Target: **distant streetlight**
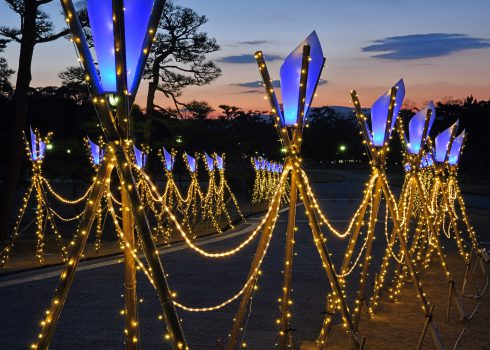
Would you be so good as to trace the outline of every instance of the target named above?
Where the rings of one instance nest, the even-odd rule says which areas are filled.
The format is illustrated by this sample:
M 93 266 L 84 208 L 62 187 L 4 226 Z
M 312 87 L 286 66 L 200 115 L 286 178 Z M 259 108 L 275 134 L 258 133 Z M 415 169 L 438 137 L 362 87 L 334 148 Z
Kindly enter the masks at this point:
M 47 150 L 52 150 L 53 149 L 53 145 L 51 144 L 47 144 L 46 147 Z
M 181 137 L 180 135 L 176 137 L 176 142 L 179 144 L 183 143 L 183 140 L 182 135 Z
M 340 151 L 342 152 L 346 151 L 346 146 L 344 145 L 340 145 L 339 148 Z
M 71 149 L 67 149 L 66 151 L 69 155 L 71 153 Z
M 281 152 L 283 153 L 287 153 L 287 148 L 283 147 L 282 149 L 281 147 Z

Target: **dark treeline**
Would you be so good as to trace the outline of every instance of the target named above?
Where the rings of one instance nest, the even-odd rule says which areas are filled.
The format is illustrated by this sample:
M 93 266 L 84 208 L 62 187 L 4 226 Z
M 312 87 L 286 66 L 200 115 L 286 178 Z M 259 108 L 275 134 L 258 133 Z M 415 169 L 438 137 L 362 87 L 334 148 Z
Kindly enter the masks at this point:
M 269 117 L 258 112 L 244 112 L 235 107 L 221 106 L 222 112 L 219 118 L 210 118 L 206 115 L 189 113 L 184 119 L 162 114 L 153 117 L 152 123 L 148 123 L 146 114 L 137 105 L 132 112 L 135 144 L 139 146 L 148 134 L 147 128 L 151 126 L 150 146 L 152 150 L 150 161 L 150 172 L 156 176 L 162 175 L 160 162 L 156 152 L 162 146 L 180 151 L 176 170 L 182 172 L 181 152 L 209 152 L 226 153 L 228 164 L 242 163 L 249 166 L 249 156 L 261 156 L 280 161 L 284 155 L 275 130 Z M 84 87 L 66 86 L 30 89 L 29 96 L 28 124 L 40 129 L 42 133 L 53 132 L 53 149 L 47 152 L 45 166 L 46 176 L 85 178 L 93 174 L 83 139 L 87 135 L 96 140 L 102 133 L 94 108 Z M 319 164 L 339 166 L 339 161 L 366 164 L 364 148 L 355 117 L 341 114 L 328 107 L 312 109 L 304 136 L 303 155 L 307 164 Z M 470 97 L 462 101 L 447 101 L 437 103 L 437 118 L 431 137 L 452 124 L 456 119 L 460 118 L 460 129 L 465 128 L 469 134 L 462 162 L 463 171 L 481 174 L 489 173 L 490 166 L 490 138 L 486 135 L 490 129 L 490 101 L 478 101 Z M 389 161 L 399 164 L 401 157 L 399 137 L 394 133 Z M 7 94 L 0 97 L 0 114 L 11 115 L 13 108 L 12 100 Z M 414 111 L 402 110 L 402 116 L 407 122 Z M 2 162 L 9 156 L 2 147 Z M 27 174 L 28 164 L 24 161 L 23 174 Z M 2 143 L 6 136 L 2 129 L 0 135 Z M 241 166 L 235 168 L 239 172 L 244 170 Z

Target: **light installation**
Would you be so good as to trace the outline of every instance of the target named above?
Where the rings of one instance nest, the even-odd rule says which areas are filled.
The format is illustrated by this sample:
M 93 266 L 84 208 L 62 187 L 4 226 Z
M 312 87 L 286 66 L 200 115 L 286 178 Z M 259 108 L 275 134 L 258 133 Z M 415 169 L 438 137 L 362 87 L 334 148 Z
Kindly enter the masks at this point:
M 432 102 L 429 105 L 414 115 L 409 122 L 409 140 L 406 136 L 404 128 L 400 118 L 398 130 L 402 140 L 405 140 L 404 146 L 407 153 L 405 157 L 411 167 L 406 173 L 404 184 L 400 198 L 406 198 L 407 204 L 399 203 L 399 207 L 403 207 L 406 211 L 403 231 L 406 237 L 410 237 L 409 233 L 410 227 L 410 220 L 416 207 L 420 208 L 419 222 L 415 230 L 409 252 L 413 256 L 418 254 L 418 259 L 413 260 L 419 262 L 424 250 L 433 252 L 435 251 L 441 264 L 442 270 L 449 286 L 449 298 L 446 313 L 446 319 L 449 319 L 451 302 L 453 299 L 462 320 L 466 320 L 467 316 L 462 299 L 457 290 L 453 276 L 450 271 L 442 244 L 440 240 L 438 223 L 435 216 L 433 208 L 434 204 L 429 188 L 435 184 L 424 184 L 423 169 L 423 158 L 429 156 L 425 153 L 427 140 L 435 117 L 435 110 Z M 398 265 L 395 274 L 395 288 L 389 298 L 396 298 L 407 274 L 407 268 Z M 378 279 L 378 285 L 374 294 L 373 299 L 378 299 L 382 281 Z
M 50 306 L 41 322 L 42 328 L 32 348 L 47 349 L 67 296 L 101 200 L 105 196 L 118 233 L 124 254 L 125 280 L 125 341 L 127 349 L 136 349 L 139 341 L 139 331 L 136 303 L 136 265 L 145 273 L 158 295 L 167 330 L 165 337 L 175 349 L 188 349 L 175 307 L 194 313 L 218 310 L 241 297 L 240 303 L 226 347 L 230 350 L 236 347 L 251 299 L 261 273 L 261 265 L 268 249 L 284 194 L 290 194 L 284 265 L 284 276 L 280 308 L 278 345 L 282 349 L 294 346 L 290 327 L 293 322 L 291 284 L 293 262 L 296 209 L 299 194 L 303 200 L 316 247 L 331 288 L 327 301 L 327 313 L 316 346 L 324 349 L 334 312 L 339 310 L 353 349 L 363 348 L 365 342 L 358 335 L 362 307 L 366 298 L 367 278 L 378 211 L 383 197 L 386 204 L 385 223 L 392 219 L 391 236 L 385 224 L 385 234 L 388 245 L 376 281 L 369 311 L 374 312 L 389 259 L 394 258 L 398 264 L 397 277 L 408 272 L 415 286 L 426 319 L 418 349 L 428 328 L 432 331 L 435 348 L 443 348 L 433 317 L 433 305 L 429 304 L 420 284 L 412 258 L 419 245 L 424 244 L 441 256 L 438 240 L 441 213 L 448 212 L 458 245 L 471 275 L 471 254 L 475 251 L 482 266 L 482 251 L 478 246 L 474 230 L 469 224 L 455 176 L 464 141 L 464 135 L 456 142 L 455 125 L 447 137 L 444 133 L 436 138 L 436 150 L 423 149 L 434 108 L 427 107 L 422 130 L 417 116 L 406 150 L 410 155 L 407 171 L 414 174 L 413 180 L 405 185 L 398 204 L 390 190 L 385 171 L 389 140 L 405 93 L 402 79 L 376 101 L 371 110 L 371 128 L 354 90 L 351 95 L 371 161 L 372 172 L 366 187 L 365 196 L 345 232 L 337 231 L 321 211 L 302 166 L 301 149 L 303 126 L 324 66 L 324 60 L 320 44 L 314 32 L 288 56 L 280 71 L 284 109 L 280 109 L 262 52 L 255 55 L 286 156 L 285 164 L 280 166 L 264 159 L 253 162 L 256 169 L 265 172 L 266 186 L 274 185 L 267 213 L 249 236 L 234 248 L 221 252 L 208 252 L 193 243 L 191 235 L 184 228 L 143 170 L 145 163 L 142 152 L 139 158 L 130 138 L 128 116 L 165 1 L 143 2 L 117 0 L 100 3 L 89 0 L 89 18 L 99 39 L 94 38 L 99 65 L 97 71 L 71 0 L 62 0 L 67 22 L 94 91 L 94 103 L 101 118 L 106 137 L 104 149 L 99 155 L 98 173 L 86 196 L 86 207 L 81 216 L 80 224 L 67 255 L 67 264 L 61 275 Z M 262 233 L 245 283 L 240 291 L 227 300 L 211 307 L 189 307 L 175 300 L 175 294 L 170 292 L 149 225 L 134 176 L 130 160 L 133 153 L 142 185 L 152 210 L 160 212 L 159 221 L 165 220 L 175 227 L 190 248 L 205 257 L 220 258 L 236 254 Z M 431 221 L 431 213 L 417 223 L 422 230 L 415 233 L 418 237 L 409 248 L 406 241 L 410 197 L 414 190 L 431 203 L 426 206 L 438 215 Z M 323 225 L 338 238 L 350 238 L 341 269 L 338 273 L 331 260 L 326 238 L 322 231 Z M 440 183 L 429 197 L 424 197 L 416 174 L 424 163 L 430 169 L 432 163 Z M 190 197 L 205 199 L 197 181 L 197 158 L 184 153 L 184 160 L 196 186 L 185 199 L 178 195 L 183 208 L 189 208 Z M 458 201 L 471 241 L 471 253 L 466 252 L 453 215 L 454 201 Z M 343 288 L 357 266 L 362 266 L 354 306 L 349 308 Z M 204 157 L 208 171 L 220 171 L 220 189 L 228 187 L 224 181 L 224 159 L 216 155 Z M 369 217 L 364 242 L 357 258 L 353 261 L 353 253 L 369 207 Z M 40 163 L 47 143 L 36 136 L 31 161 Z M 111 174 L 115 166 L 118 171 L 115 187 L 121 189 L 121 201 L 117 203 L 111 192 Z M 161 149 L 167 174 L 172 172 L 175 154 Z M 140 259 L 135 244 L 136 232 L 145 255 L 145 263 Z M 139 53 L 133 61 L 128 56 L 134 52 L 126 40 L 132 40 Z M 434 205 L 439 189 L 444 201 L 443 209 Z M 451 288 L 455 288 L 449 272 L 445 270 Z M 121 224 L 114 204 L 118 205 L 122 215 Z M 197 205 L 192 210 L 193 219 L 198 217 Z M 393 249 L 398 239 L 398 255 Z M 111 88 L 111 79 L 115 79 L 115 89 Z M 129 67 L 137 62 L 133 73 Z M 128 39 L 125 31 L 135 36 Z M 159 202 L 160 209 L 151 206 Z M 105 36 L 114 39 L 104 42 Z M 103 63 L 105 53 L 108 63 Z M 272 175 L 280 171 L 280 177 Z
M 35 235 L 36 239 L 35 250 L 35 256 L 38 263 L 43 263 L 45 259 L 46 241 L 46 228 L 48 224 L 55 238 L 63 262 L 66 258 L 66 246 L 56 224 L 55 215 L 64 218 L 51 208 L 47 195 L 52 189 L 42 173 L 42 169 L 47 145 L 49 145 L 53 134 L 49 133 L 43 138 L 37 129 L 33 131 L 32 126 L 29 130 L 30 139 L 24 134 L 25 145 L 27 154 L 31 164 L 31 182 L 23 196 L 23 201 L 18 213 L 14 228 L 9 241 L 0 254 L 0 268 L 6 268 L 15 245 L 21 233 L 21 225 L 31 199 L 34 198 L 35 202 Z
M 459 119 L 456 122 L 436 136 L 435 141 L 435 150 L 434 155 L 436 161 L 442 163 L 446 162 L 447 150 L 451 148 L 450 143 L 457 129 L 459 124 Z
M 248 275 L 255 283 L 248 285 L 241 297 L 239 308 L 234 318 L 233 326 L 226 346 L 227 350 L 234 349 L 237 344 L 240 334 L 243 329 L 243 323 L 256 281 L 259 277 L 260 266 L 268 248 L 278 213 L 286 176 L 291 173 L 290 195 L 288 224 L 286 236 L 286 250 L 284 264 L 283 296 L 280 300 L 279 339 L 279 348 L 284 349 L 288 346 L 293 346 L 290 330 L 291 314 L 291 279 L 294 250 L 295 217 L 298 194 L 298 189 L 302 197 L 316 246 L 331 287 L 335 294 L 336 307 L 340 309 L 345 326 L 354 347 L 359 349 L 361 342 L 354 328 L 349 310 L 327 248 L 325 244 L 326 239 L 321 232 L 320 225 L 313 210 L 311 198 L 307 193 L 306 179 L 302 175 L 300 154 L 304 118 L 307 111 L 306 104 L 310 104 L 312 100 L 307 100 L 307 83 L 309 76 L 309 69 L 311 65 L 314 76 L 313 84 L 309 90 L 313 97 L 324 63 L 324 57 L 310 56 L 310 52 L 318 53 L 322 50 L 312 45 L 319 45 L 318 40 L 311 40 L 300 46 L 301 54 L 301 60 L 287 60 L 287 68 L 283 65 L 281 72 L 283 76 L 290 70 L 292 75 L 300 75 L 299 82 L 294 79 L 281 81 L 283 92 L 286 84 L 293 84 L 285 89 L 299 89 L 296 102 L 298 106 L 296 116 L 290 116 L 291 120 L 287 121 L 281 117 L 280 108 L 272 86 L 271 81 L 262 52 L 256 52 L 255 56 L 271 104 L 271 108 L 283 145 L 287 150 L 287 156 L 280 184 L 277 188 L 265 219 L 265 226 L 260 238 Z
M 67 258 L 68 263 L 61 275 L 50 305 L 45 314 L 41 330 L 31 348 L 38 349 L 47 349 L 51 342 L 55 328 L 72 284 L 77 267 L 86 245 L 88 236 L 101 200 L 110 184 L 112 171 L 116 166 L 118 175 L 116 186 L 120 185 L 123 220 L 119 236 L 124 243 L 125 281 L 125 341 L 127 349 L 137 349 L 139 338 L 139 325 L 137 315 L 136 282 L 135 232 L 137 232 L 148 265 L 152 272 L 148 277 L 155 287 L 159 300 L 168 334 L 167 338 L 174 349 L 185 349 L 187 345 L 175 308 L 164 270 L 152 237 L 152 230 L 146 217 L 130 163 L 131 148 L 129 116 L 148 56 L 165 3 L 163 0 L 147 1 L 126 0 L 102 1 L 89 0 L 87 4 L 88 17 L 94 37 L 95 51 L 99 65 L 97 69 L 72 0 L 61 0 L 62 7 L 82 64 L 93 89 L 93 99 L 106 139 L 106 146 L 103 163 L 100 165 L 84 211 L 80 219 L 79 226 Z M 110 213 L 114 215 L 114 208 L 110 208 Z
M 148 155 L 147 152 L 144 151 L 139 149 L 139 148 L 134 145 L 133 144 L 133 149 L 135 161 L 135 164 L 138 169 L 142 169 L 146 168 L 147 159 Z

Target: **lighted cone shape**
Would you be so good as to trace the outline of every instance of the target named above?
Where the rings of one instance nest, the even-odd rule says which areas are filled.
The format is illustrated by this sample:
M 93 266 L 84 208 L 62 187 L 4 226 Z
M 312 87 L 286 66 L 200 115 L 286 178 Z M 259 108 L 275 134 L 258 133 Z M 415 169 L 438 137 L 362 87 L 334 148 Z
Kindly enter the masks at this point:
M 445 130 L 440 133 L 440 134 L 436 136 L 435 141 L 435 160 L 440 163 L 445 162 L 451 137 L 453 133 L 453 129 L 457 128 L 459 124 L 459 119 L 455 123 Z
M 224 163 L 223 158 L 216 154 L 215 156 L 216 160 L 216 165 L 218 169 L 219 170 L 223 170 L 224 168 Z
M 299 91 L 303 53 L 303 45 L 310 45 L 310 58 L 306 91 L 304 117 L 306 117 L 318 83 L 324 62 L 324 58 L 322 48 L 317 35 L 314 30 L 295 50 L 290 53 L 283 63 L 280 70 L 281 93 L 283 105 L 283 112 L 278 111 L 283 126 L 293 126 L 297 121 L 298 111 Z
M 410 154 L 417 154 L 420 152 L 421 148 L 426 141 L 421 139 L 423 137 L 426 118 L 428 110 L 432 111 L 426 133 L 426 135 L 429 135 L 431 129 L 435 119 L 435 107 L 432 100 L 428 105 L 414 115 L 411 119 L 409 123 L 409 127 L 408 140 L 405 140 L 407 147 L 407 149 Z
M 195 158 L 186 153 L 185 154 L 189 168 L 189 169 L 192 173 L 196 172 L 196 162 Z
M 173 169 L 173 168 L 175 161 L 175 157 L 164 148 L 166 147 L 162 147 L 162 149 L 164 157 L 164 165 L 166 170 L 171 172 Z
M 87 0 L 87 11 L 93 38 L 98 65 L 99 75 L 103 91 L 107 93 L 117 93 L 115 55 L 114 42 L 113 11 L 112 0 Z M 154 1 L 152 0 L 124 0 L 125 47 L 127 75 L 127 83 L 129 93 L 133 93 L 138 84 L 137 78 L 134 73 L 139 69 L 140 57 L 143 51 L 143 45 Z
M 371 134 L 369 136 L 373 145 L 377 147 L 383 146 L 389 110 L 390 100 L 390 90 L 376 100 L 371 109 Z M 403 80 L 402 78 L 392 87 L 396 89 L 396 94 L 395 103 L 391 125 L 388 135 L 390 135 L 395 125 L 397 117 L 401 108 L 405 94 L 405 88 Z
M 465 134 L 465 130 L 463 130 L 453 141 L 449 155 L 448 162 L 450 165 L 454 165 L 458 164 L 464 140 Z
M 104 151 L 103 150 L 100 146 L 95 143 L 87 136 L 87 139 L 89 144 L 92 162 L 96 165 L 100 165 L 102 161 L 104 155 Z
M 30 154 L 31 152 L 31 159 L 35 161 L 44 159 L 43 158 L 46 150 L 46 145 L 37 135 L 32 129 L 32 127 L 30 127 L 31 145 Z
M 210 172 L 214 170 L 214 161 L 212 157 L 210 157 L 205 151 L 204 155 L 205 153 L 206 165 L 209 172 L 210 170 Z
M 147 154 L 133 145 L 134 154 L 135 156 L 135 160 L 136 166 L 140 169 L 141 169 L 145 168 L 147 161 Z
M 266 170 L 266 160 L 262 158 L 260 161 L 260 170 Z
M 254 165 L 254 169 L 256 170 L 260 170 L 261 166 L 260 160 L 257 158 L 253 158 Z

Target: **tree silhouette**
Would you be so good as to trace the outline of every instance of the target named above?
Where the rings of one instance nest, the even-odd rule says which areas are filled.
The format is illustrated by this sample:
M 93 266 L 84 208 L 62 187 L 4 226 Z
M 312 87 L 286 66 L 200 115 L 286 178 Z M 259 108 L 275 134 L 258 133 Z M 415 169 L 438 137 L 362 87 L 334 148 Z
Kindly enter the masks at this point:
M 39 8 L 44 5 L 53 1 L 51 0 L 4 0 L 12 11 L 18 14 L 20 22 L 19 27 L 0 26 L 0 36 L 9 40 L 20 44 L 19 62 L 13 98 L 14 108 L 14 115 L 7 118 L 2 118 L 2 126 L 8 129 L 9 140 L 7 140 L 9 152 L 9 156 L 5 165 L 5 176 L 0 193 L 3 202 L 0 213 L 0 241 L 6 241 L 9 224 L 9 217 L 16 186 L 19 178 L 22 161 L 23 144 L 20 139 L 22 132 L 26 126 L 28 93 L 31 80 L 31 67 L 34 47 L 39 44 L 53 41 L 68 34 L 68 30 L 53 33 L 54 27 L 48 14 Z
M 161 92 L 165 97 L 170 98 L 178 112 L 185 105 L 178 100 L 186 86 L 200 86 L 208 84 L 221 75 L 221 69 L 213 62 L 206 59 L 206 55 L 220 49 L 215 39 L 208 37 L 207 33 L 198 31 L 207 21 L 207 17 L 198 15 L 193 9 L 185 8 L 166 2 L 165 10 L 158 27 L 159 32 L 153 45 L 144 74 L 144 78 L 150 80 L 147 98 L 147 114 L 153 118 L 155 109 L 164 114 L 169 113 L 166 109 L 154 103 L 156 92 Z

